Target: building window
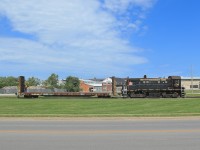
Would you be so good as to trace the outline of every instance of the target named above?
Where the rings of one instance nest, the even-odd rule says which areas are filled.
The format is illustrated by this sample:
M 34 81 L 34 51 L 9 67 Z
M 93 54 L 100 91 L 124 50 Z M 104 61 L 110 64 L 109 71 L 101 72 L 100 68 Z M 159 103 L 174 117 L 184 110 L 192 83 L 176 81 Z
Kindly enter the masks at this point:
M 194 86 L 190 85 L 191 90 L 193 88 L 199 88 L 199 86 L 197 85 L 192 85 Z

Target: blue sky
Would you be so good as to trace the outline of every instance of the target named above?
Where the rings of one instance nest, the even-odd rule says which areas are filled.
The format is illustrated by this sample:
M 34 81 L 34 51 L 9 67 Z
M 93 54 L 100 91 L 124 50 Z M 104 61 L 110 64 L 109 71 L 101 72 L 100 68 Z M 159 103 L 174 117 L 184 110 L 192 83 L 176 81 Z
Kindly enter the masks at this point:
M 97 77 L 102 78 L 110 76 L 129 77 L 141 77 L 145 74 L 150 77 L 165 77 L 171 75 L 190 76 L 192 66 L 194 76 L 200 76 L 200 68 L 198 62 L 200 46 L 199 38 L 200 36 L 200 1 L 198 0 L 83 0 L 31 0 L 27 1 L 21 0 L 0 0 L 0 69 L 1 67 L 0 76 L 15 76 L 24 75 L 27 77 L 35 76 L 43 79 L 47 78 L 51 73 L 57 73 L 61 79 L 71 75 L 83 78 L 90 78 Z

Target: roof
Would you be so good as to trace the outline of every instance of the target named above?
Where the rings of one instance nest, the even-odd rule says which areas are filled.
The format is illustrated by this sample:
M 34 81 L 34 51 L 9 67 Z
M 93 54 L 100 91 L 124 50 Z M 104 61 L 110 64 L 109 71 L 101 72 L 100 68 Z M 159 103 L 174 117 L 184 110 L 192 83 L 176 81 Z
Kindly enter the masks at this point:
M 181 77 L 179 76 L 170 76 L 167 78 L 176 79 L 181 79 Z
M 97 82 L 101 82 L 105 79 L 92 78 L 94 79 L 89 79 L 89 80 Z
M 185 80 L 183 79 L 188 80 L 195 79 L 196 80 L 200 80 L 200 77 L 181 77 L 181 79 Z
M 86 84 L 90 86 L 97 87 L 98 87 L 102 86 L 102 82 L 95 81 L 88 79 L 79 79 L 79 80 L 84 82 Z
M 103 85 L 101 84 L 87 84 L 94 87 L 101 87 Z
M 112 83 L 112 78 L 109 77 L 105 79 L 104 78 L 103 83 Z

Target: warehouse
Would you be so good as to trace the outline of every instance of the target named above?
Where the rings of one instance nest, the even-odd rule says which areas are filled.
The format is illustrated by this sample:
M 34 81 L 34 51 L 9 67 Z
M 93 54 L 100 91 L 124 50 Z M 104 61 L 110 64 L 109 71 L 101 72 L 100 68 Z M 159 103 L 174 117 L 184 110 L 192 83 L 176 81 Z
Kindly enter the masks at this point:
M 186 90 L 199 90 L 200 88 L 200 77 L 181 77 L 182 81 L 182 86 L 185 87 Z

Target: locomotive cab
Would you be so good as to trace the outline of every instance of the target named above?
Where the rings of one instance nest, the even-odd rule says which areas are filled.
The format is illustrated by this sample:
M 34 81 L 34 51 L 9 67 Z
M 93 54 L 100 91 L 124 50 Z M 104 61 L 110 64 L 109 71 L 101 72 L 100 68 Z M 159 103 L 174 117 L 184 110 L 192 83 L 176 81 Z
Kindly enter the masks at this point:
M 169 76 L 168 78 L 171 84 L 171 87 L 174 89 L 181 89 L 181 77 L 179 76 Z
M 170 85 L 168 86 L 172 89 L 172 93 L 177 94 L 178 94 L 178 97 L 184 97 L 185 96 L 185 92 L 183 87 L 181 87 L 181 77 L 179 76 L 169 76 L 168 78 Z

